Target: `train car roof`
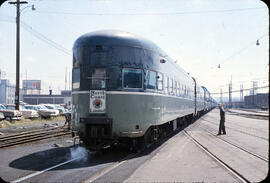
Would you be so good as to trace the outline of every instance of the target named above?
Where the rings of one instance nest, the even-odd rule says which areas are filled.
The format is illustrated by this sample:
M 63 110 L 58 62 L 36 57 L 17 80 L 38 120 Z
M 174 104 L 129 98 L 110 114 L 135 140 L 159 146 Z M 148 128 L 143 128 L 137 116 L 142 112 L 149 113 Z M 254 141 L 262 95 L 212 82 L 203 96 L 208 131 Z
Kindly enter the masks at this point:
M 104 30 L 100 31 L 97 31 L 88 33 L 81 36 L 75 41 L 74 46 L 75 47 L 79 46 L 96 45 L 113 46 L 111 45 L 118 46 L 126 46 L 142 48 L 147 49 L 161 53 L 165 56 L 165 52 L 160 49 L 156 44 L 151 41 L 131 33 L 123 31 L 113 30 Z
M 88 33 L 85 34 L 79 37 L 75 42 L 73 46 L 73 48 L 88 46 L 94 46 L 98 45 L 105 46 L 127 46 L 137 48 L 145 49 L 153 51 L 157 53 L 162 57 L 163 57 L 174 66 L 173 68 L 178 70 L 184 73 L 190 80 L 191 78 L 187 72 L 182 69 L 179 65 L 174 63 L 172 59 L 160 48 L 153 42 L 147 39 L 142 37 L 125 31 L 113 30 L 99 30 L 101 31 L 96 31 Z
M 208 91 L 206 87 L 204 86 L 200 86 L 204 89 L 202 90 Z

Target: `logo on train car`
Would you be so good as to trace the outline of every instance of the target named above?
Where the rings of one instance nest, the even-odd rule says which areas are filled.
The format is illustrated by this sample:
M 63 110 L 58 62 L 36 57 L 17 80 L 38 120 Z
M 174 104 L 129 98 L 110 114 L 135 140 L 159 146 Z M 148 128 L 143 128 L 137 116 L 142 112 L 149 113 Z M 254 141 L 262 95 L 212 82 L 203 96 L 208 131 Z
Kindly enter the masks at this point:
M 106 92 L 103 90 L 90 90 L 90 105 L 89 112 L 92 113 L 105 113 L 106 111 Z

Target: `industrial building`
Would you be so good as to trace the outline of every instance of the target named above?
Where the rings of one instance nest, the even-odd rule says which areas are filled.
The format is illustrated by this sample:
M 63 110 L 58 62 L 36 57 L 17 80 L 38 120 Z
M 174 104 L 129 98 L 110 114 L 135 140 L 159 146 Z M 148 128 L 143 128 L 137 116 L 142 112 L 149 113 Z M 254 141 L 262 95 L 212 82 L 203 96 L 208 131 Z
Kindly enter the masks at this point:
M 23 95 L 23 102 L 34 105 L 41 104 L 66 104 L 67 107 L 70 107 L 71 105 L 71 91 L 69 90 L 63 90 L 60 95 L 53 95 L 51 91 L 49 95 L 40 94 L 42 95 L 35 95 L 37 94 L 31 95 Z
M 0 103 L 3 104 L 14 104 L 15 100 L 15 85 L 11 84 L 9 80 L 5 79 L 0 79 Z
M 246 96 L 244 98 L 244 103 L 245 107 L 254 108 L 264 108 L 268 109 L 269 107 L 269 93 L 257 93 L 256 95 L 252 95 Z

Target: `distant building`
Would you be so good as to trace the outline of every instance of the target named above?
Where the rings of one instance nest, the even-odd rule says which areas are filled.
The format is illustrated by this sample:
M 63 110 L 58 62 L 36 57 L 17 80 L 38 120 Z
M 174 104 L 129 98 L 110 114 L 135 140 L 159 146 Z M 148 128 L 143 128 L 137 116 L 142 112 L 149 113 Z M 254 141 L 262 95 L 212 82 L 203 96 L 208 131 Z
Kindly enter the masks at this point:
M 12 85 L 9 80 L 5 79 L 0 79 L 0 103 L 3 104 L 14 104 L 15 102 L 15 85 Z
M 244 101 L 245 107 L 256 108 L 269 108 L 269 93 L 257 93 L 259 94 L 246 96 L 244 97 Z
M 70 90 L 63 90 L 62 89 L 61 94 L 64 98 L 64 103 L 68 106 L 66 107 L 71 107 L 72 101 L 72 91 Z
M 32 94 L 33 95 L 40 95 L 41 87 L 41 80 L 23 80 L 23 86 L 24 94 L 28 95 Z
M 67 91 L 65 90 L 60 92 L 62 93 L 59 95 L 55 95 L 51 94 L 47 95 L 23 95 L 23 102 L 25 102 L 29 104 L 35 105 L 40 104 L 64 104 L 68 107 L 72 106 L 71 105 L 71 91 Z

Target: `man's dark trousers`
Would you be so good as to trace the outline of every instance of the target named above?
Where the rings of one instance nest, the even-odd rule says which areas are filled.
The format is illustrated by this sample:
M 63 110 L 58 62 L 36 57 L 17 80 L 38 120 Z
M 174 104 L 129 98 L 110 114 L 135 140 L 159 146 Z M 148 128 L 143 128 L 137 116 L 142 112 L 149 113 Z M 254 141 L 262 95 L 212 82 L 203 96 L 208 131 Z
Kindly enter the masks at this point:
M 221 134 L 221 129 L 223 132 L 223 134 L 226 134 L 225 127 L 225 117 L 223 116 L 221 116 L 219 128 L 219 130 L 218 134 Z

